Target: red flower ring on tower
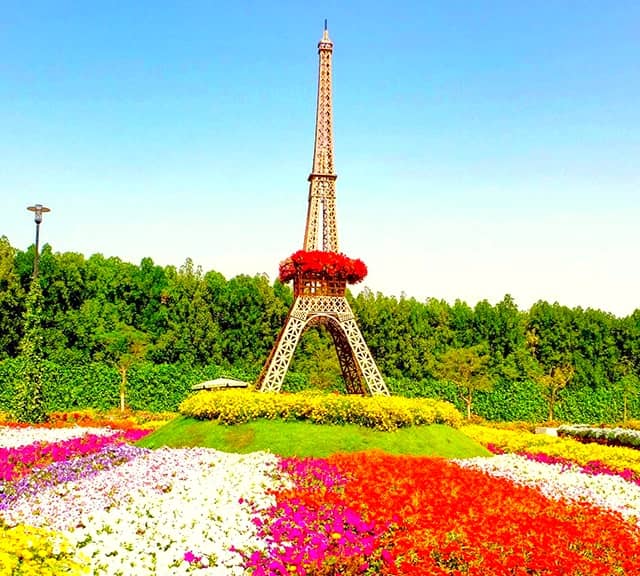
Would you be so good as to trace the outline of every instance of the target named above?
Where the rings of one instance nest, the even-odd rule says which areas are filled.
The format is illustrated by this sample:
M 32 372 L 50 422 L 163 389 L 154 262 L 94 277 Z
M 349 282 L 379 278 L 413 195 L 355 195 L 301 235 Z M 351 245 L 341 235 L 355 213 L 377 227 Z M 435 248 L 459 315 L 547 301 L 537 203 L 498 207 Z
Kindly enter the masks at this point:
M 367 267 L 361 259 L 352 259 L 341 253 L 325 251 L 309 251 L 299 250 L 280 263 L 279 270 L 279 278 L 281 282 L 287 282 L 300 275 L 314 274 L 327 279 L 337 279 L 344 280 L 353 285 L 363 280 L 367 274 Z

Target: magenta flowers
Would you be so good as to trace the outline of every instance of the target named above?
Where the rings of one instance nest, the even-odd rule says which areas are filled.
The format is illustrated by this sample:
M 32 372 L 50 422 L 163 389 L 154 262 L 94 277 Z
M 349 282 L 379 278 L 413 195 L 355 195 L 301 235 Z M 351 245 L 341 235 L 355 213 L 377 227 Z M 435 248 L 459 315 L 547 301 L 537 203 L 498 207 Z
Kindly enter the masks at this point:
M 125 432 L 119 431 L 107 436 L 90 434 L 56 443 L 49 443 L 39 442 L 13 448 L 0 447 L 0 481 L 14 481 L 28 474 L 32 469 L 46 466 L 54 462 L 66 461 L 76 456 L 95 453 L 107 446 L 138 440 L 149 432 L 145 430 L 129 430 Z
M 319 573 L 339 560 L 342 565 L 349 564 L 351 574 L 365 574 L 370 566 L 370 559 L 375 557 L 379 561 L 379 539 L 388 526 L 377 526 L 373 523 L 365 521 L 357 511 L 348 505 L 341 494 L 347 479 L 333 466 L 323 460 L 311 459 L 285 459 L 280 464 L 280 470 L 289 476 L 293 484 L 290 488 L 276 492 L 276 504 L 256 517 L 254 521 L 267 545 L 266 550 L 255 550 L 246 560 L 246 567 L 253 569 L 253 576 L 296 574 L 302 576 Z

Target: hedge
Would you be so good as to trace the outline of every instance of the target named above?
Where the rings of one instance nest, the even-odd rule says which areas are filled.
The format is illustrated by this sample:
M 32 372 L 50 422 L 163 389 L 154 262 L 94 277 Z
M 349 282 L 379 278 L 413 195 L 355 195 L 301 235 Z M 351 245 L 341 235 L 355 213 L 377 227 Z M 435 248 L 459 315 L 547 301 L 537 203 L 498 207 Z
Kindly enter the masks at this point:
M 251 382 L 256 379 L 257 374 L 215 365 L 197 366 L 174 364 L 156 364 L 145 362 L 133 366 L 129 371 L 126 401 L 128 407 L 136 410 L 177 411 L 180 404 L 189 394 L 193 384 L 222 376 L 232 376 Z M 46 412 L 92 408 L 98 410 L 108 410 L 118 406 L 120 377 L 116 368 L 107 364 L 95 363 L 63 366 L 50 361 L 42 361 L 44 399 Z M 479 392 L 474 395 L 472 412 L 489 421 L 517 421 L 544 422 L 548 412 L 546 403 L 533 382 L 499 380 L 491 392 Z M 561 389 L 555 409 L 555 418 L 561 422 L 593 424 L 621 422 L 623 413 L 623 400 L 620 392 L 613 388 L 581 386 Z M 433 398 L 450 402 L 461 412 L 465 407 L 452 383 L 429 379 L 417 380 L 387 378 L 386 382 L 392 394 L 412 398 Z M 11 411 L 16 382 L 20 375 L 23 361 L 19 358 L 0 361 L 0 411 Z M 282 391 L 297 392 L 308 389 L 308 380 L 305 374 L 289 372 L 286 377 Z M 640 418 L 640 397 L 630 397 L 628 403 L 629 418 Z
M 116 367 L 100 363 L 64 366 L 48 361 L 42 361 L 42 368 L 45 411 L 53 412 L 89 408 L 100 410 L 108 410 L 119 406 L 119 390 L 121 378 Z M 126 406 L 135 410 L 147 410 L 156 412 L 177 411 L 179 404 L 190 392 L 193 384 L 218 377 L 224 374 L 242 378 L 246 375 L 223 369 L 218 366 L 195 367 L 180 365 L 142 363 L 130 368 L 127 377 Z M 15 385 L 21 373 L 22 360 L 19 358 L 0 361 L 0 411 L 11 412 Z

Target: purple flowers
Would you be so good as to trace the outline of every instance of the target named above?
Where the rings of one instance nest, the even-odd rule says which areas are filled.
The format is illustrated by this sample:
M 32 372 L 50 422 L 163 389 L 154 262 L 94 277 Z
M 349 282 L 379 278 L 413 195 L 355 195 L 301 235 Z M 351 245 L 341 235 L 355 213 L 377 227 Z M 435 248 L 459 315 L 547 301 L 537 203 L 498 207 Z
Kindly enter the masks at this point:
M 36 469 L 29 475 L 12 482 L 0 482 L 0 510 L 6 509 L 20 496 L 39 493 L 45 488 L 55 486 L 64 482 L 74 481 L 89 477 L 103 471 L 131 460 L 147 450 L 135 447 L 128 444 L 115 444 L 103 446 L 96 453 L 73 457 L 66 461 L 56 461 L 48 466 Z
M 0 481 L 9 481 L 16 480 L 26 475 L 33 469 L 47 466 L 54 462 L 63 462 L 75 457 L 96 452 L 107 446 L 138 440 L 149 432 L 142 430 L 130 430 L 125 432 L 114 432 L 108 435 L 88 434 L 55 443 L 37 442 L 16 447 L 0 447 Z

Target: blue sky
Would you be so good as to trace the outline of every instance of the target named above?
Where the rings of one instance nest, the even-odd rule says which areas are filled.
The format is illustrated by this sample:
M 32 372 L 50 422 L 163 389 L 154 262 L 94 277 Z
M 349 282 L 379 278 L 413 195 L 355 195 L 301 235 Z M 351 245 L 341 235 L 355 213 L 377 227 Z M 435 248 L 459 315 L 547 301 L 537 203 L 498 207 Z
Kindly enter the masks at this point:
M 148 255 L 158 264 L 180 266 L 189 256 L 205 270 L 217 270 L 226 275 L 266 273 L 274 279 L 279 261 L 302 246 L 313 145 L 318 40 L 326 17 L 334 47 L 334 122 L 340 250 L 367 263 L 370 273 L 363 285 L 388 295 L 495 303 L 509 292 L 522 310 L 540 299 L 627 315 L 640 306 L 640 105 L 640 2 L 630 1 L 257 2 L 42 2 L 5 0 L 0 17 L 0 234 L 21 250 L 33 243 L 34 226 L 26 206 L 40 202 L 52 208 L 41 229 L 41 240 L 60 252 L 100 253 L 136 263 Z

